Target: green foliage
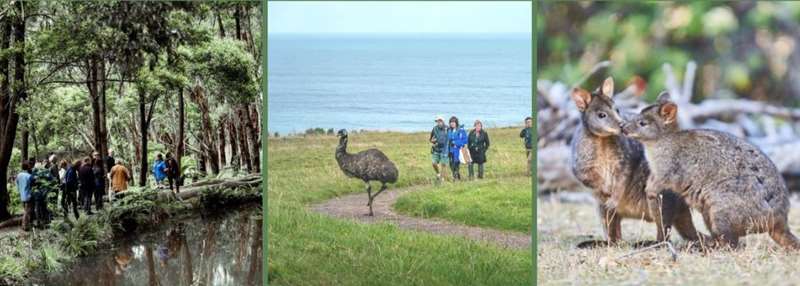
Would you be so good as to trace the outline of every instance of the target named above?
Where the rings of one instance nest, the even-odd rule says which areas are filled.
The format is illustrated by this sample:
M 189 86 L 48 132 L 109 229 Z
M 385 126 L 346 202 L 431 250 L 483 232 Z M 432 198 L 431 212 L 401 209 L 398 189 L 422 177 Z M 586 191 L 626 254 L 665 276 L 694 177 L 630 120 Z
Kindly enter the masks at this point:
M 648 82 L 646 99 L 653 100 L 664 88 L 665 77 L 662 68 L 664 64 L 670 64 L 678 77 L 682 77 L 686 63 L 692 60 L 698 64 L 693 100 L 701 100 L 722 90 L 730 91 L 739 96 L 762 100 L 782 101 L 784 105 L 793 105 L 792 97 L 779 96 L 793 91 L 788 70 L 797 68 L 787 64 L 790 55 L 797 53 L 795 45 L 787 45 L 788 37 L 792 37 L 795 24 L 800 17 L 800 4 L 788 2 L 759 2 L 752 5 L 740 5 L 730 2 L 697 1 L 693 2 L 644 2 L 638 3 L 584 2 L 544 2 L 536 18 L 545 26 L 539 29 L 541 37 L 537 37 L 539 48 L 539 78 L 574 83 L 600 61 L 609 60 L 613 63 L 609 69 L 596 73 L 584 86 L 596 86 L 607 76 L 614 76 L 620 89 L 624 88 L 632 77 L 639 76 Z
M 227 38 L 223 39 L 217 39 L 215 38 L 197 48 L 194 52 L 192 58 L 195 73 L 205 79 L 214 87 L 213 90 L 219 90 L 222 96 L 234 103 L 247 103 L 252 102 L 259 91 L 259 85 L 255 77 L 255 69 L 253 68 L 256 64 L 251 54 L 247 52 L 243 44 L 239 41 Z

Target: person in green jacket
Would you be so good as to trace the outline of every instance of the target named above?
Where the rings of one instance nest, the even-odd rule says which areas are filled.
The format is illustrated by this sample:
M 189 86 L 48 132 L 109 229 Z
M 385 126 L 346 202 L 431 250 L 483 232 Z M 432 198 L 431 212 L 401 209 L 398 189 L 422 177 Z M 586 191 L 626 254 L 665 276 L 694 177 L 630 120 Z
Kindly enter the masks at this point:
M 474 122 L 474 128 L 469 132 L 468 139 L 468 149 L 472 160 L 469 164 L 468 167 L 469 178 L 474 179 L 474 170 L 473 165 L 478 164 L 478 179 L 482 179 L 484 174 L 484 164 L 486 161 L 486 151 L 488 151 L 490 144 L 489 134 L 482 129 L 482 123 L 479 119 Z
M 524 145 L 526 150 L 527 162 L 527 173 L 529 177 L 531 174 L 531 167 L 532 137 L 532 133 L 531 129 L 532 125 L 532 119 L 530 116 L 525 118 L 525 128 L 520 131 L 520 137 L 524 139 Z
M 444 178 L 444 170 L 446 170 L 446 166 L 449 162 L 448 152 L 449 142 L 447 131 L 443 117 L 437 116 L 435 120 L 436 124 L 431 131 L 429 141 L 432 144 L 431 149 L 432 165 L 436 173 L 437 179 L 441 182 Z

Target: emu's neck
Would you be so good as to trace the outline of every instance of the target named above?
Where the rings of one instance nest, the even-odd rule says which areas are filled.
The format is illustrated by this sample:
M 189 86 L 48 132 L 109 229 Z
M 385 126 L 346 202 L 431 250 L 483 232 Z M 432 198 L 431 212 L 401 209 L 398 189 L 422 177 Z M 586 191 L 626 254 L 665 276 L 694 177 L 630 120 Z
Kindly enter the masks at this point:
M 337 146 L 335 156 L 337 160 L 347 155 L 347 150 L 346 152 L 347 144 L 347 137 L 341 137 L 339 140 L 339 145 Z

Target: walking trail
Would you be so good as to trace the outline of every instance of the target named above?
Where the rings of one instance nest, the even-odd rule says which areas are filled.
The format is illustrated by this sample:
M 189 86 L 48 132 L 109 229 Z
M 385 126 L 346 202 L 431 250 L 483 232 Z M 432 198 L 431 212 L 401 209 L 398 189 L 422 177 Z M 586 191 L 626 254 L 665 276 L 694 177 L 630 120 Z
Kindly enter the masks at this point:
M 474 240 L 483 241 L 514 249 L 523 249 L 531 246 L 531 235 L 526 233 L 503 231 L 494 229 L 470 226 L 449 222 L 444 220 L 413 217 L 397 213 L 392 210 L 392 206 L 398 198 L 405 194 L 419 190 L 419 186 L 400 189 L 388 189 L 379 195 L 373 202 L 374 217 L 368 216 L 367 195 L 360 192 L 335 198 L 319 204 L 312 205 L 311 210 L 338 218 L 348 219 L 363 223 L 390 223 L 405 229 L 428 232 L 440 235 L 462 236 Z

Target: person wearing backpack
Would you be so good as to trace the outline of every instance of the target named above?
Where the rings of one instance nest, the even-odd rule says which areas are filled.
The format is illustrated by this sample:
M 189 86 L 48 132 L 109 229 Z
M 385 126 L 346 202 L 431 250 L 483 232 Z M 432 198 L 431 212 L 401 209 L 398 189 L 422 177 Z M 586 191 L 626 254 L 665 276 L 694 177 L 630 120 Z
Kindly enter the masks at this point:
M 70 206 L 72 206 L 74 215 L 77 220 L 79 218 L 78 205 L 78 201 L 76 197 L 76 192 L 78 188 L 78 180 L 77 169 L 80 165 L 80 161 L 77 161 L 73 164 L 68 163 L 65 159 L 61 163 L 61 170 L 59 173 L 61 179 L 63 192 L 61 202 L 65 219 L 68 215 Z
M 170 188 L 170 190 L 175 192 L 176 194 L 179 193 L 179 187 L 181 183 L 180 180 L 180 172 L 178 163 L 176 159 L 172 156 L 171 152 L 167 152 L 166 155 L 166 169 L 165 169 Z M 173 188 L 173 182 L 175 187 Z

